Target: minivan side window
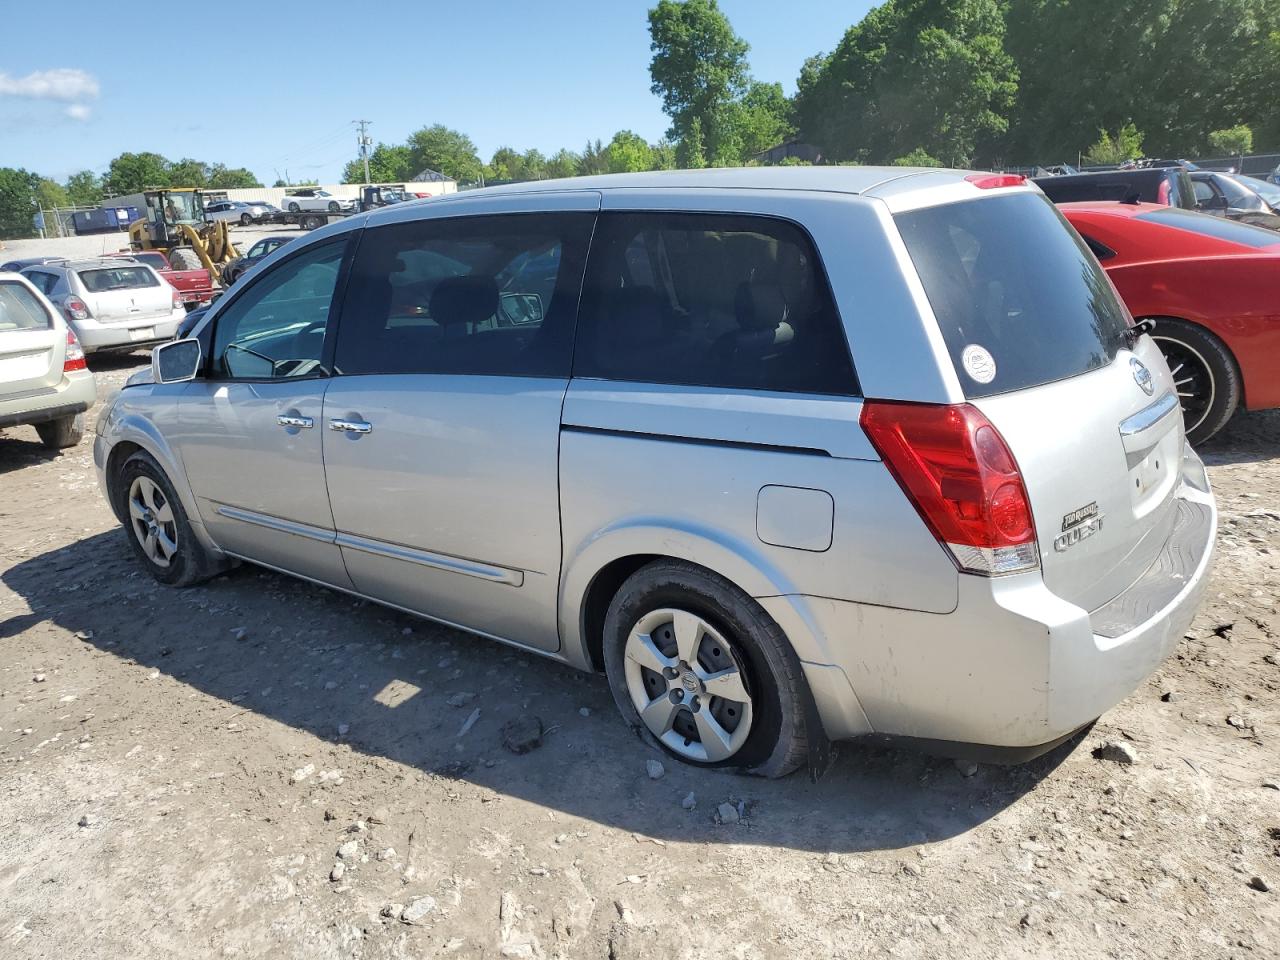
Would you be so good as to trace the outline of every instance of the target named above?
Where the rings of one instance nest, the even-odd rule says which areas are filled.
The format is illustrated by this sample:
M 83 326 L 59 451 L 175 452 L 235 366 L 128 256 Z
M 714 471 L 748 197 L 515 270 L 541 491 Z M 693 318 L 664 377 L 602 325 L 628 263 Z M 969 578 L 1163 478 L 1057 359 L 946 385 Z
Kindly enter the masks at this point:
M 539 213 L 420 220 L 365 229 L 354 261 L 338 332 L 335 371 L 343 375 L 412 373 L 568 377 L 571 360 L 574 322 L 594 215 L 585 213 Z
M 264 274 L 216 318 L 212 355 L 213 376 L 234 379 L 271 379 L 322 374 L 321 358 L 329 314 L 346 244 L 346 237 L 312 247 Z
M 593 247 L 580 317 L 574 364 L 575 377 L 741 389 L 857 396 L 859 390 L 841 323 L 823 270 L 809 237 L 793 223 L 768 217 L 724 214 L 646 212 L 602 214 Z
M 52 328 L 52 321 L 46 310 L 24 285 L 10 281 L 2 281 L 0 285 L 0 332 L 16 330 L 40 330 Z

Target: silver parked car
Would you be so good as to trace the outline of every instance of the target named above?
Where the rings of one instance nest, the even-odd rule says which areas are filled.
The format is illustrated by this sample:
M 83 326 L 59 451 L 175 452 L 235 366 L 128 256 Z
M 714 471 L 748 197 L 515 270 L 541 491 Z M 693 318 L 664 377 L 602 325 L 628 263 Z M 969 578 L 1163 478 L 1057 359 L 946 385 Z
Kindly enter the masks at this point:
M 127 352 L 171 340 L 186 313 L 181 294 L 147 265 L 136 261 L 114 258 L 57 262 L 25 269 L 22 273 L 61 310 L 87 354 L 102 351 Z
M 1016 760 L 1057 744 L 1130 693 L 1176 646 L 1206 585 L 1217 515 L 1202 463 L 1185 443 L 1175 387 L 1158 349 L 1131 321 L 1089 250 L 1038 189 L 1017 177 L 924 170 L 817 167 L 661 173 L 522 184 L 381 210 L 329 226 L 277 252 L 212 307 L 191 338 L 156 350 L 150 375 L 131 382 L 101 419 L 94 452 L 103 489 L 141 561 L 162 583 L 193 584 L 239 557 L 605 674 L 624 719 L 682 760 L 781 776 L 833 741 L 878 732 Z
M 26 424 L 34 427 L 43 445 L 53 449 L 76 446 L 84 434 L 84 414 L 96 401 L 96 384 L 77 339 L 53 305 L 27 280 L 15 273 L 0 271 L 0 428 Z
M 247 225 L 261 221 L 280 211 L 268 204 L 226 200 L 208 202 L 203 210 L 206 222 L 225 221 Z

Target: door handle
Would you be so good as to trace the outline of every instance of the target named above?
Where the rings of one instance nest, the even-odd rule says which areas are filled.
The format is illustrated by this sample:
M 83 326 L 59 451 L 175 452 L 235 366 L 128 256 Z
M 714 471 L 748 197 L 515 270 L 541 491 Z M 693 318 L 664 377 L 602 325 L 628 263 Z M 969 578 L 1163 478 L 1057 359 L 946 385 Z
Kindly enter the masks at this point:
M 309 429 L 313 427 L 314 423 L 313 418 L 302 416 L 280 415 L 276 419 L 277 424 L 284 427 L 291 428 Z
M 335 418 L 330 420 L 329 424 L 331 430 L 342 432 L 361 434 L 366 434 L 370 433 L 372 429 L 372 425 L 366 421 L 339 419 Z

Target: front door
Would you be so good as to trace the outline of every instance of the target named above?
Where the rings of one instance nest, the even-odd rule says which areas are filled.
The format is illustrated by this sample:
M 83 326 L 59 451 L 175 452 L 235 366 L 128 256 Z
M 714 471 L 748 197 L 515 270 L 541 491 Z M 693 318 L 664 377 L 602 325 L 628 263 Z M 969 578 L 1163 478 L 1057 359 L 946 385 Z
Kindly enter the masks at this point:
M 489 635 L 550 651 L 558 647 L 556 605 L 561 554 L 557 460 L 561 408 L 568 380 L 577 300 L 598 196 L 531 197 L 528 213 L 416 220 L 365 229 L 352 269 L 336 346 L 335 373 L 324 402 L 324 456 L 338 544 L 355 588 L 380 600 Z
M 322 402 L 329 379 L 323 360 L 330 310 L 346 244 L 345 237 L 307 247 L 261 276 L 215 317 L 207 377 L 191 382 L 180 401 L 178 445 L 203 523 L 220 546 L 236 555 L 337 586 L 350 587 L 334 537 L 322 459 Z

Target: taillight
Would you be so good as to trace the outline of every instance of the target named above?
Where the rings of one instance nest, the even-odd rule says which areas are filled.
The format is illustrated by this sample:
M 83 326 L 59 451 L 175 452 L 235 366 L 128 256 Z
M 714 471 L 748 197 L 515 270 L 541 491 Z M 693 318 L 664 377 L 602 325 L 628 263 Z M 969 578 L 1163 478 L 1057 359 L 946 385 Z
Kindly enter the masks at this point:
M 992 189 L 996 188 L 1020 186 L 1026 183 L 1027 179 L 1024 175 L 1016 174 L 989 174 L 980 173 L 967 175 L 964 179 L 980 189 Z
M 181 308 L 183 305 L 183 301 L 181 295 L 177 289 L 175 288 L 172 295 L 172 305 L 174 310 Z
M 82 348 L 74 332 L 68 329 L 64 359 L 63 373 L 87 369 L 86 358 Z
M 91 314 L 86 304 L 79 297 L 72 296 L 67 299 L 65 309 L 70 319 L 77 320 L 86 320 L 91 318 Z
M 944 544 L 961 570 L 989 576 L 1033 569 L 1040 563 L 1031 505 L 1015 459 L 997 430 L 977 408 L 969 404 L 947 405 L 877 401 L 866 401 L 861 414 L 861 424 L 883 460 L 937 539 Z

